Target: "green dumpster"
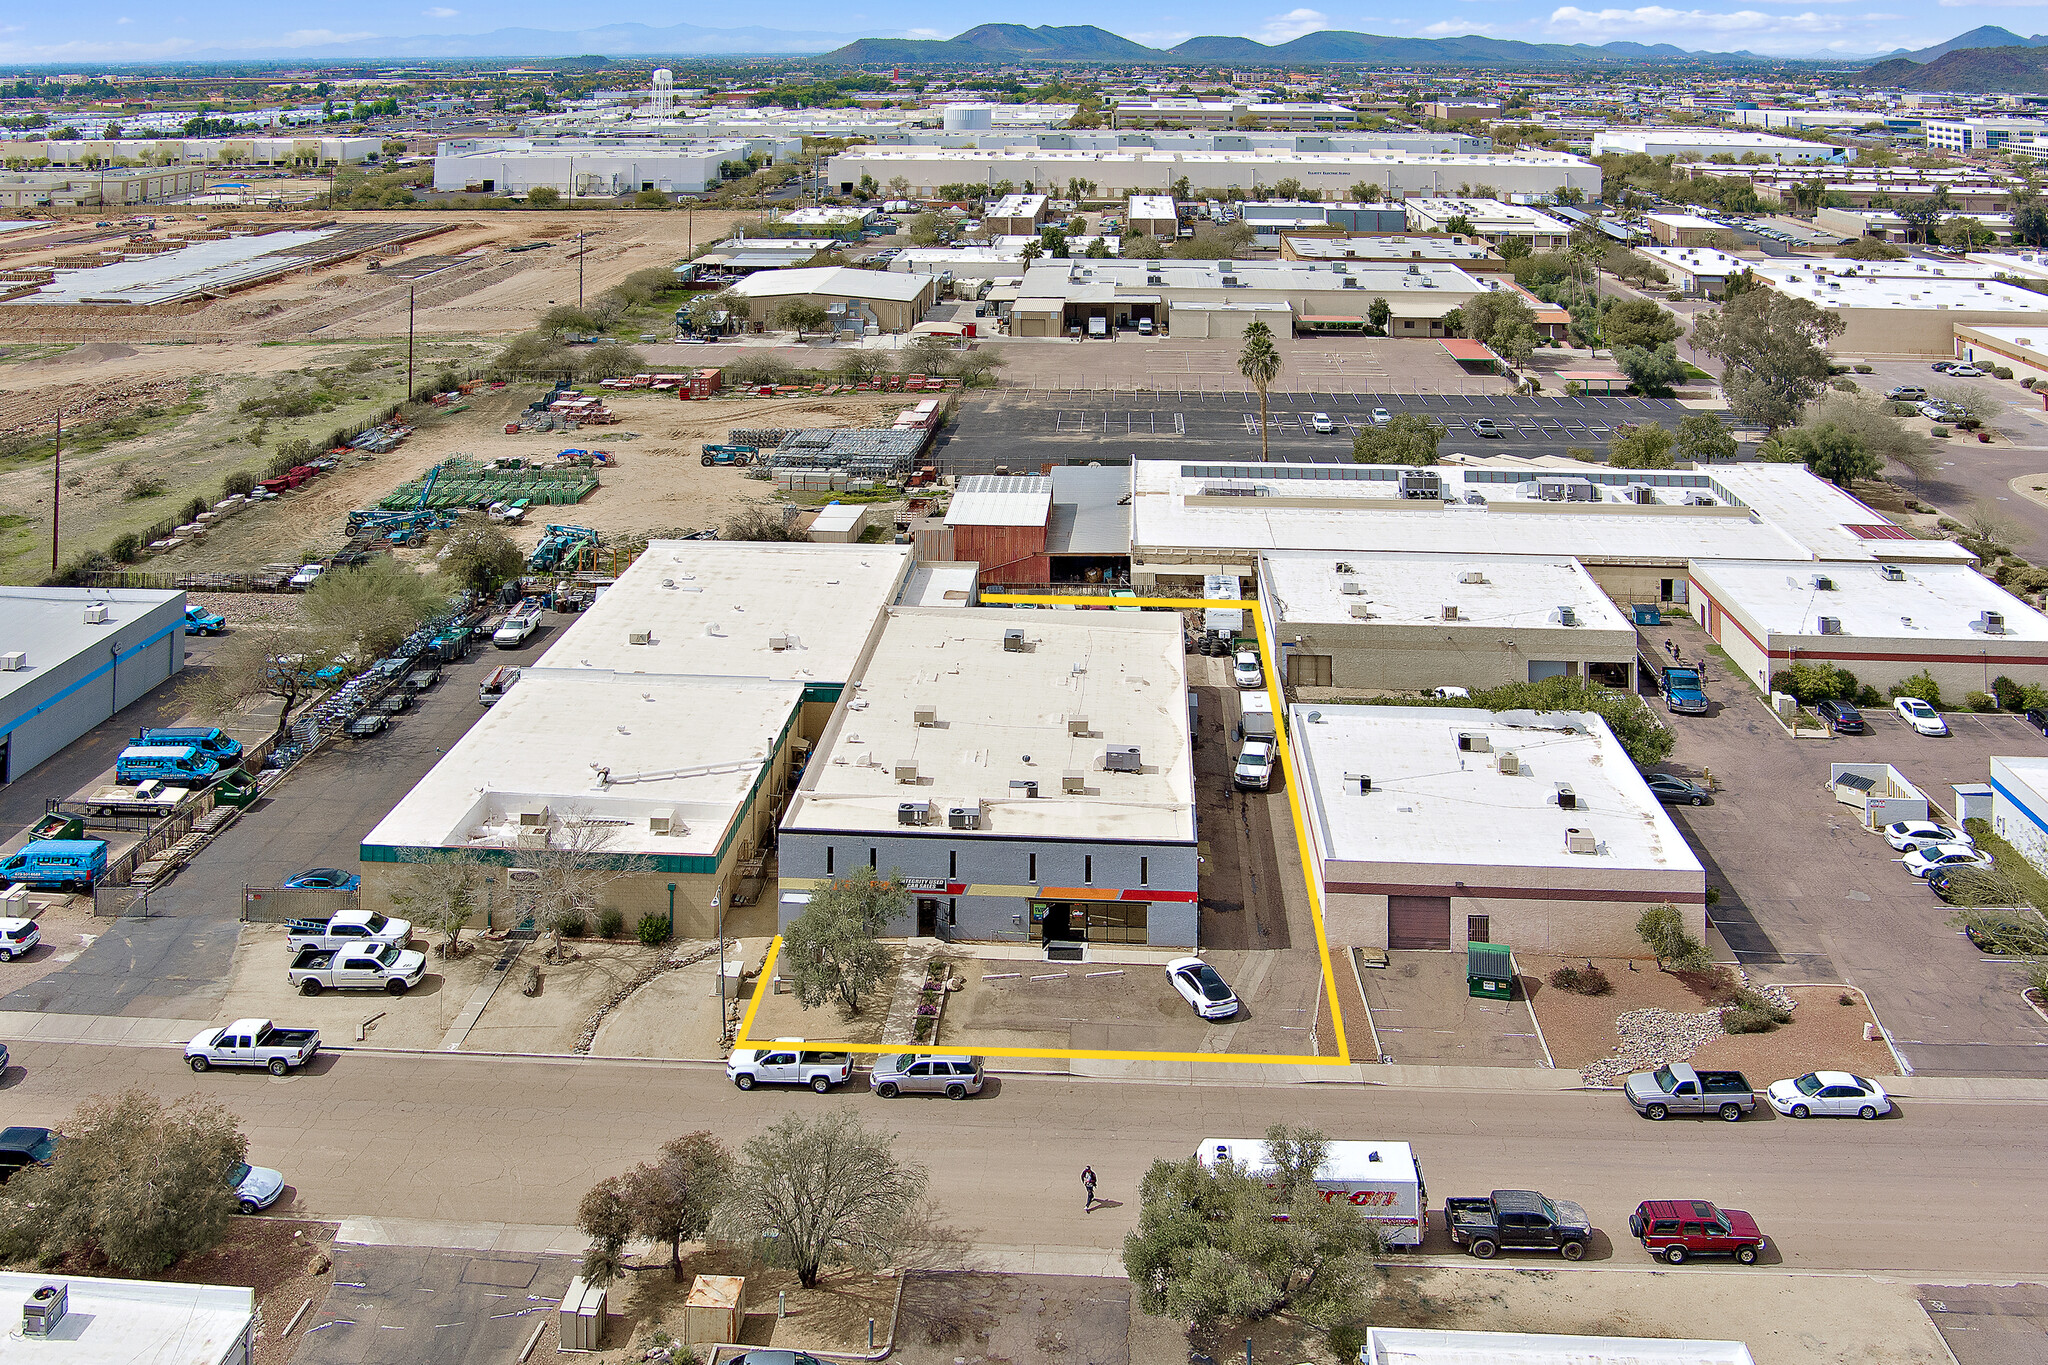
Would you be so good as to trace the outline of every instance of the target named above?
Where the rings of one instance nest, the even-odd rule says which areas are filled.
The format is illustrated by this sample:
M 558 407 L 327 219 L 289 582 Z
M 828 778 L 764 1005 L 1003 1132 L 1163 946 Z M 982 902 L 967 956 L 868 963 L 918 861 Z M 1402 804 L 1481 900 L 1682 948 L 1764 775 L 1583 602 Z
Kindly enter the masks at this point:
M 1507 945 L 1473 942 L 1468 944 L 1468 995 L 1472 997 L 1507 1000 L 1512 998 L 1513 972 L 1510 949 Z
M 223 773 L 216 783 L 213 793 L 216 805 L 246 808 L 254 804 L 260 794 L 256 780 L 241 768 L 232 768 Z

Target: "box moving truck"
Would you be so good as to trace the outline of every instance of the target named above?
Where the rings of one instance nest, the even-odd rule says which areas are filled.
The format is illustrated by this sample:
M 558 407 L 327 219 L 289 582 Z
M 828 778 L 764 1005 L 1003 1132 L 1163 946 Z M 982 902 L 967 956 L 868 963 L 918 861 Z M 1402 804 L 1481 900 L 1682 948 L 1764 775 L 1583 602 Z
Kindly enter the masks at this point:
M 1326 1161 L 1316 1174 L 1315 1183 L 1328 1202 L 1342 1200 L 1360 1208 L 1365 1217 L 1379 1225 L 1390 1246 L 1420 1247 L 1428 1224 L 1426 1184 L 1408 1142 L 1331 1141 Z M 1255 1177 L 1272 1171 L 1263 1139 L 1204 1139 L 1196 1151 L 1197 1160 L 1208 1170 L 1229 1163 L 1240 1165 Z

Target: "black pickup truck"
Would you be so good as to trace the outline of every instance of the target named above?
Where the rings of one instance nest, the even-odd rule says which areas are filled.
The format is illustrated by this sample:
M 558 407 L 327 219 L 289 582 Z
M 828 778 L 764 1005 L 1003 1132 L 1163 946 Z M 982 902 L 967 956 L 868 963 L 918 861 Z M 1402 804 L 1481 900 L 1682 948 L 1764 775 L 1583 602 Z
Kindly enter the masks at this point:
M 1445 1201 L 1446 1222 L 1452 1244 L 1467 1248 L 1472 1256 L 1486 1260 L 1501 1250 L 1555 1250 L 1568 1260 L 1581 1260 L 1593 1230 L 1583 1206 L 1568 1201 L 1554 1200 L 1533 1191 L 1497 1190 L 1485 1197 L 1451 1198 Z

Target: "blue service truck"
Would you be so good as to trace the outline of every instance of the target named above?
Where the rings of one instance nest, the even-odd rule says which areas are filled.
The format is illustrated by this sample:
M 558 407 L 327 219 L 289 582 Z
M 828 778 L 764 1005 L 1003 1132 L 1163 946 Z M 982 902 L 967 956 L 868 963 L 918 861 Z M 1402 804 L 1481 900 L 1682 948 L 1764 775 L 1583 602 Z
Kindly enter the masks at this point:
M 0 884 L 25 886 L 38 891 L 88 892 L 106 872 L 108 843 L 100 839 L 32 840 L 15 853 L 0 860 Z
M 1690 667 L 1667 667 L 1662 669 L 1663 687 L 1666 697 L 1668 711 L 1685 714 L 1705 714 L 1709 709 L 1700 670 Z

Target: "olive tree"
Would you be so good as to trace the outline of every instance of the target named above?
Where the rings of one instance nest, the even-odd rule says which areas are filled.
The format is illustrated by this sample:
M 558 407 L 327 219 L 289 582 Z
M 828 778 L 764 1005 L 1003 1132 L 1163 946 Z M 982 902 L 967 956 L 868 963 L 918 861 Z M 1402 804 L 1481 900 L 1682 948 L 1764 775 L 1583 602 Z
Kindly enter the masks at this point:
M 220 1102 L 190 1096 L 170 1103 L 140 1088 L 85 1100 L 64 1125 L 49 1163 L 22 1169 L 0 1191 L 0 1260 L 50 1262 L 67 1257 L 102 1257 L 114 1270 L 129 1276 L 155 1276 L 188 1255 L 209 1250 L 224 1237 L 238 1204 L 229 1175 L 245 1157 L 247 1144 L 232 1115 Z
M 768 1260 L 794 1270 L 804 1288 L 815 1288 L 829 1265 L 870 1268 L 889 1263 L 919 1230 L 917 1216 L 928 1180 L 925 1169 L 898 1159 L 896 1135 L 869 1130 L 848 1110 L 835 1110 L 810 1119 L 792 1113 L 747 1141 L 725 1184 L 726 1192 L 711 1220 L 711 1232 L 725 1240 L 757 1246 Z
M 1637 923 L 1637 934 L 1663 970 L 1686 971 L 1702 970 L 1711 963 L 1708 951 L 1703 943 L 1691 934 L 1681 913 L 1672 904 L 1659 904 L 1644 909 Z
M 625 1271 L 624 1246 L 630 1236 L 667 1244 L 672 1279 L 682 1279 L 682 1245 L 703 1236 L 733 1168 L 733 1156 L 710 1131 L 698 1131 L 667 1141 L 652 1160 L 596 1184 L 579 1204 L 578 1227 L 593 1239 L 584 1259 L 585 1276 L 603 1283 Z
M 299 708 L 327 689 L 329 683 L 318 675 L 345 664 L 350 656 L 347 648 L 302 629 L 263 633 L 251 628 L 235 632 L 200 666 L 188 668 L 182 686 L 184 700 L 193 711 L 216 724 L 225 724 L 254 704 L 267 699 L 278 703 L 276 734 L 283 737 Z
M 1774 432 L 1797 421 L 1803 409 L 1823 390 L 1829 377 L 1826 344 L 1847 325 L 1838 312 L 1826 312 L 1806 301 L 1769 289 L 1751 289 L 1727 299 L 1721 308 L 1695 320 L 1691 344 L 1723 362 L 1723 387 L 1731 408 L 1739 419 Z
M 303 612 L 313 629 L 364 660 L 387 653 L 401 643 L 447 600 L 446 587 L 392 556 L 379 555 L 358 566 L 329 570 L 314 581 L 305 594 Z
M 908 907 L 909 895 L 893 870 L 885 880 L 870 876 L 835 879 L 814 890 L 804 911 L 784 930 L 781 973 L 790 980 L 799 1004 L 807 1010 L 835 1001 L 850 1014 L 859 1014 L 862 998 L 895 970 L 894 957 L 876 941 L 890 922 Z

